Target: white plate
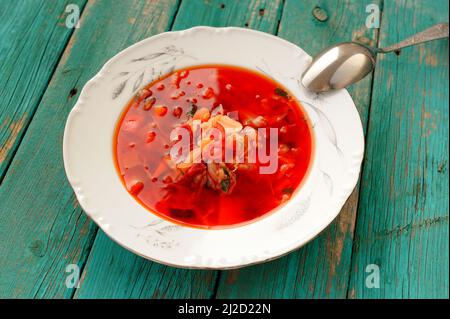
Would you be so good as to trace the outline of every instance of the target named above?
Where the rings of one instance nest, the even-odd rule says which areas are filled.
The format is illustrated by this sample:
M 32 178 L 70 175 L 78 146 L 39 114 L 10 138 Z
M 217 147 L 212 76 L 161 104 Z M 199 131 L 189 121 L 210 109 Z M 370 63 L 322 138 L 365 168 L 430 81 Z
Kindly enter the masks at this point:
M 83 209 L 101 228 L 113 240 L 136 254 L 161 263 L 179 267 L 224 269 L 245 266 L 273 259 L 300 247 L 320 233 L 338 214 L 357 182 L 364 150 L 363 131 L 359 115 L 347 90 L 318 95 L 307 92 L 299 84 L 299 76 L 311 60 L 310 56 L 297 46 L 279 38 L 265 33 L 239 28 L 197 27 L 183 31 L 163 33 L 140 42 L 119 53 L 104 65 L 100 72 L 85 85 L 77 102 L 67 120 L 64 137 L 64 162 L 67 176 Z M 198 229 L 176 225 L 153 214 L 135 201 L 122 184 L 115 168 L 112 148 L 115 125 L 126 104 L 137 90 L 154 79 L 175 69 L 194 65 L 215 63 L 240 66 L 266 73 L 289 89 L 302 103 L 312 122 L 315 142 L 315 153 L 311 170 L 302 187 L 288 203 L 274 213 L 255 222 L 239 227 L 217 230 Z

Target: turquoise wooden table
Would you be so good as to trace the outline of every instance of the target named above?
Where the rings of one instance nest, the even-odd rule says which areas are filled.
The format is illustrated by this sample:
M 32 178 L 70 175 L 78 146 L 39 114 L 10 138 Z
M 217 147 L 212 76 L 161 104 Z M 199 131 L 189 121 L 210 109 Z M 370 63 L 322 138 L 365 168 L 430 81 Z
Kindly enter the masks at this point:
M 433 1 L 379 0 L 338 1 L 330 0 L 252 0 L 230 1 L 203 0 L 125 1 L 47 0 L 0 0 L 0 297 L 39 298 L 390 298 L 449 298 L 449 89 L 448 40 L 443 40 L 403 50 L 400 54 L 380 56 L 375 72 L 349 90 L 358 108 L 365 129 L 366 152 L 359 184 L 338 217 L 321 235 L 304 247 L 280 259 L 264 264 L 231 271 L 206 271 L 175 269 L 145 260 L 123 249 L 109 239 L 83 213 L 65 177 L 62 158 L 62 138 L 65 121 L 83 86 L 108 59 L 124 48 L 142 39 L 161 32 L 188 28 L 196 25 L 237 26 L 256 29 L 277 35 L 299 45 L 312 55 L 331 44 L 352 39 L 375 46 L 385 46 L 439 22 L 448 22 L 448 2 L 444 0 Z M 69 275 L 73 275 L 70 264 L 80 270 L 79 288 L 66 284 Z M 78 7 L 81 19 L 77 28 L 71 28 L 74 24 Z M 377 12 L 381 22 L 377 28 Z

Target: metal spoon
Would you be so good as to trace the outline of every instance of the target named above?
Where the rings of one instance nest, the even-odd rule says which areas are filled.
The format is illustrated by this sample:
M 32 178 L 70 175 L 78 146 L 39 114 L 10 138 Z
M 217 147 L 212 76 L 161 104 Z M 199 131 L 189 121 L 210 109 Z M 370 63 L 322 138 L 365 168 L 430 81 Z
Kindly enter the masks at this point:
M 449 37 L 449 23 L 440 23 L 422 32 L 416 34 L 399 43 L 383 48 L 371 48 L 359 43 L 353 42 L 346 42 L 335 45 L 326 49 L 317 55 L 313 60 L 311 64 L 305 71 L 302 76 L 301 83 L 308 89 L 314 92 L 323 92 L 331 90 L 344 88 L 360 80 L 372 71 L 375 65 L 376 54 L 381 53 L 387 53 L 400 50 L 402 48 L 438 39 Z

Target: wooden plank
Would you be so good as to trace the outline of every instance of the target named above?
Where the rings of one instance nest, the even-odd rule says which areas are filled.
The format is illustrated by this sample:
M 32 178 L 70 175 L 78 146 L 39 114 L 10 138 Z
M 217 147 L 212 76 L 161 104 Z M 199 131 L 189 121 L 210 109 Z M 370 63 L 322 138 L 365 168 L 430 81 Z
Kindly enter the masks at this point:
M 66 275 L 65 271 L 67 264 L 76 264 L 82 268 L 87 258 L 97 229 L 81 210 L 66 179 L 62 159 L 62 139 L 65 122 L 69 112 L 76 100 L 78 91 L 100 68 L 104 62 L 123 48 L 147 36 L 163 31 L 169 27 L 177 7 L 176 0 L 163 2 L 145 1 L 104 1 L 89 2 L 82 15 L 81 26 L 74 34 L 69 43 L 19 148 L 0 188 L 0 256 L 0 287 L 1 297 L 71 297 L 75 291 L 65 286 Z
M 124 250 L 106 237 L 102 232 L 96 239 L 81 282 L 81 287 L 74 297 L 81 298 L 107 297 L 116 298 L 147 298 L 151 297 L 166 298 L 208 298 L 214 296 L 214 289 L 217 273 L 216 271 L 198 271 L 178 269 L 159 265 L 145 260 Z M 244 26 L 247 22 L 249 27 L 272 31 L 276 29 L 281 8 L 281 1 L 208 1 L 182 1 L 174 23 L 174 29 L 183 29 L 198 25 L 207 25 L 220 26 L 227 25 Z M 264 14 L 259 13 L 264 9 Z M 223 8 L 222 3 L 226 3 Z
M 6 171 L 47 85 L 68 40 L 72 30 L 65 26 L 65 9 L 68 3 L 78 5 L 82 11 L 86 0 L 64 1 L 51 2 L 47 1 L 16 1 L 0 0 L 0 7 L 0 135 L 0 183 Z
M 317 238 L 301 249 L 287 256 L 272 262 L 243 269 L 223 272 L 216 296 L 226 298 L 346 298 L 352 250 L 352 244 L 358 199 L 358 186 L 342 210 L 338 218 Z M 344 41 L 355 40 L 376 46 L 377 38 L 377 29 L 367 29 L 365 25 L 367 3 L 360 1 L 304 1 L 287 0 L 285 5 L 278 35 L 300 46 L 312 55 L 332 44 Z M 371 76 L 350 88 L 350 92 L 360 113 L 364 127 L 367 121 L 371 88 Z M 379 4 L 378 0 L 369 3 Z
M 449 135 L 449 100 L 448 39 L 402 50 L 398 57 L 394 54 L 379 56 L 375 78 L 364 168 L 352 266 L 349 297 L 358 298 L 449 298 L 449 177 L 448 173 Z M 448 2 L 444 0 L 434 1 L 403 1 L 385 1 L 380 38 L 381 46 L 394 43 L 435 23 L 448 21 Z M 380 274 L 380 289 L 366 287 L 366 277 L 374 272 L 366 267 L 372 264 L 378 265 Z

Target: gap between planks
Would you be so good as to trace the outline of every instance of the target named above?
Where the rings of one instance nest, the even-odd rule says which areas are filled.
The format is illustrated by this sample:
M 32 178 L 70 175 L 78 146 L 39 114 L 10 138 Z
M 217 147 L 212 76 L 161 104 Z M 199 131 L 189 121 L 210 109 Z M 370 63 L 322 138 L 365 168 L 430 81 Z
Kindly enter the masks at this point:
M 370 95 L 367 113 L 366 124 L 365 144 L 367 139 L 368 133 L 370 129 L 370 120 L 373 98 L 373 92 L 375 81 L 375 67 L 371 73 L 372 77 L 370 87 Z M 356 227 L 361 203 L 360 198 L 362 193 L 359 189 L 361 184 L 361 179 L 363 175 L 365 167 L 365 162 L 363 158 L 361 166 L 359 177 L 359 181 L 357 186 L 358 190 L 357 202 L 356 205 L 357 207 L 353 230 L 353 239 L 356 232 Z M 377 30 L 375 35 L 376 39 L 376 48 L 379 48 L 380 42 L 380 37 L 382 24 L 384 4 L 384 0 L 380 0 L 380 6 L 379 27 Z M 350 259 L 350 269 L 347 280 L 346 294 L 346 298 L 349 299 L 350 295 L 351 273 L 355 248 L 354 242 L 353 241 Z

